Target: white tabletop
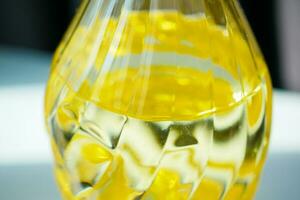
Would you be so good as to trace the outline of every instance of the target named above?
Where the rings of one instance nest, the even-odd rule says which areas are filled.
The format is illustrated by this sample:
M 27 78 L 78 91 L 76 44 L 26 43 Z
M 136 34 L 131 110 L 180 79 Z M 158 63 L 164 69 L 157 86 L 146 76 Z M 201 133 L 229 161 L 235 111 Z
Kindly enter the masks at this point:
M 48 192 L 52 190 L 51 194 L 46 194 L 47 198 L 41 192 L 44 188 L 39 188 L 44 200 L 59 198 L 53 182 L 50 168 L 51 156 L 48 137 L 45 130 L 43 118 L 43 100 L 45 84 L 47 77 L 50 55 L 33 52 L 15 51 L 7 53 L 0 49 L 0 124 L 1 128 L 0 135 L 0 199 L 16 200 L 21 198 L 24 199 L 36 200 L 40 199 L 37 194 L 33 194 L 34 188 L 43 187 L 38 184 L 25 187 L 26 181 L 26 177 L 30 179 L 28 172 L 40 173 L 41 177 L 44 177 L 44 184 L 48 185 L 44 190 Z M 258 195 L 257 199 L 262 200 L 278 200 L 289 194 L 289 200 L 299 199 L 300 193 L 296 181 L 300 179 L 300 173 L 298 172 L 300 165 L 300 132 L 298 126 L 300 115 L 300 94 L 284 91 L 275 90 L 274 97 L 274 107 L 272 129 L 272 136 L 269 159 L 265 171 L 260 191 Z M 19 188 L 20 194 L 13 192 L 17 181 L 20 184 Z M 14 182 L 6 183 L 19 172 L 19 177 L 15 177 Z M 282 170 L 290 171 L 284 173 Z M 25 66 L 20 69 L 20 65 Z M 285 180 L 287 183 L 281 182 Z
M 43 103 L 45 84 L 47 79 L 50 60 L 50 55 L 41 52 L 18 50 L 5 50 L 0 48 L 0 123 L 1 127 L 0 138 L 0 164 L 9 163 L 33 163 L 50 162 L 51 156 L 49 149 L 48 140 L 44 125 L 43 112 Z M 271 153 L 281 153 L 285 152 L 290 153 L 300 153 L 300 131 L 298 131 L 298 125 L 300 117 L 300 94 L 289 92 L 275 90 L 274 97 L 272 132 L 272 137 L 270 149 Z

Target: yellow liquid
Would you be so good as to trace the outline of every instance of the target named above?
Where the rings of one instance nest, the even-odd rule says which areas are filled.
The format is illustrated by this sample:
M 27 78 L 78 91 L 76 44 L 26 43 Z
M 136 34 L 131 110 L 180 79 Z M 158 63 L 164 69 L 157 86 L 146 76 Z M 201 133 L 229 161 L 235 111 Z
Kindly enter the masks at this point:
M 74 34 L 59 62 L 54 63 L 46 94 L 46 116 L 56 162 L 55 170 L 60 189 L 65 200 L 81 199 L 122 200 L 144 199 L 149 200 L 183 200 L 187 199 L 202 200 L 249 200 L 253 198 L 265 157 L 268 143 L 270 119 L 270 84 L 265 65 L 258 51 L 254 58 L 248 44 L 238 31 L 229 32 L 201 16 L 185 16 L 176 12 L 156 12 L 151 14 L 143 12 L 128 12 L 125 24 L 114 18 L 95 21 L 90 27 L 80 26 Z M 106 28 L 101 37 L 102 41 L 100 49 L 95 50 L 92 42 L 96 40 L 104 23 Z M 91 54 L 95 51 L 92 69 L 87 70 Z M 66 66 L 67 57 L 72 57 L 72 62 Z M 84 47 L 78 48 L 80 41 L 85 43 Z M 116 32 L 122 23 L 122 32 Z

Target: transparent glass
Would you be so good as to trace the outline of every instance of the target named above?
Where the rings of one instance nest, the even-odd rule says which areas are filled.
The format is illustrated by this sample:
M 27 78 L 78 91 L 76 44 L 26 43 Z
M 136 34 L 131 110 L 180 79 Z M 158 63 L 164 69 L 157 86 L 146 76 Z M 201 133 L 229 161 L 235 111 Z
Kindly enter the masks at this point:
M 72 23 L 54 56 L 45 99 L 45 116 L 55 159 L 55 175 L 64 200 L 183 200 L 187 199 L 200 200 L 249 200 L 254 198 L 255 192 L 266 157 L 269 140 L 271 116 L 271 83 L 264 60 L 238 2 L 234 0 L 87 0 L 82 2 Z

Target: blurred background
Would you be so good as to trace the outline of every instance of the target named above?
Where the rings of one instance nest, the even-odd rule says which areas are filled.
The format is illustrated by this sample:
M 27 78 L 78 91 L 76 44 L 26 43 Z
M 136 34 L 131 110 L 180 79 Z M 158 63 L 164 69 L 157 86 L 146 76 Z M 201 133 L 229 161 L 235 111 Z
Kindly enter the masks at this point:
M 0 0 L 0 131 L 0 199 L 17 200 L 21 199 L 40 200 L 50 200 L 59 199 L 59 195 L 55 186 L 51 170 L 51 155 L 49 144 L 49 139 L 46 134 L 43 118 L 43 102 L 44 90 L 52 55 L 75 12 L 80 0 Z M 298 183 L 300 179 L 300 137 L 298 125 L 300 116 L 300 0 L 239 0 L 246 14 L 267 62 L 275 88 L 272 131 L 272 137 L 269 156 L 258 195 L 258 200 L 280 200 L 288 198 L 290 200 L 299 200 L 300 194 Z
M 275 87 L 300 91 L 300 80 L 298 76 L 300 69 L 299 65 L 300 61 L 300 11 L 300 0 L 240 0 L 267 61 L 273 81 Z M 17 0 L 0 0 L 0 47 L 3 46 L 30 48 L 52 53 L 59 42 L 71 19 L 80 0 L 42 0 L 29 0 L 25 1 Z

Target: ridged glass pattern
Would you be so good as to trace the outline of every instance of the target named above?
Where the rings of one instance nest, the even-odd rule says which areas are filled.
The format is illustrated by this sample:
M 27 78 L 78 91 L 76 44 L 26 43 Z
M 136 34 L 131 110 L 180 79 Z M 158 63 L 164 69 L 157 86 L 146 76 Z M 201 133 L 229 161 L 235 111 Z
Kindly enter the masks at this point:
M 81 4 L 69 28 L 59 46 L 54 56 L 45 99 L 45 117 L 55 160 L 55 175 L 64 200 L 138 200 L 250 200 L 254 198 L 255 192 L 265 160 L 269 141 L 271 116 L 271 84 L 265 62 L 237 0 L 84 0 Z

